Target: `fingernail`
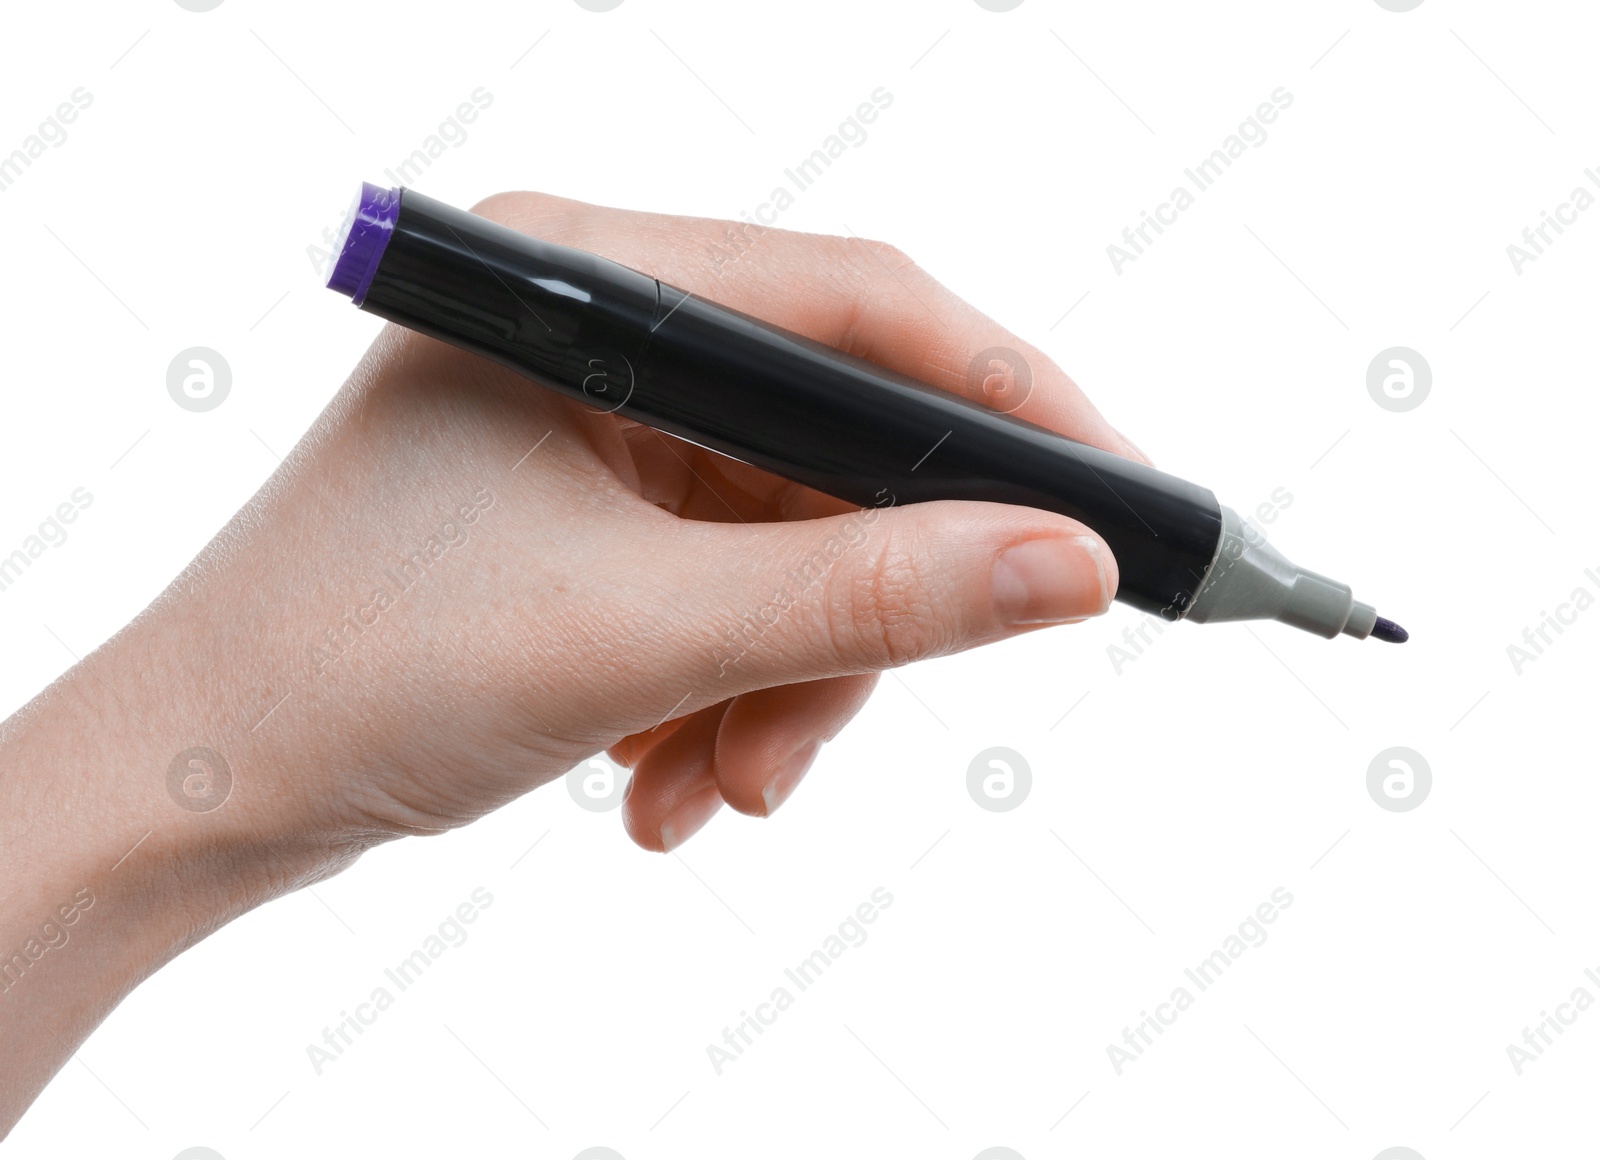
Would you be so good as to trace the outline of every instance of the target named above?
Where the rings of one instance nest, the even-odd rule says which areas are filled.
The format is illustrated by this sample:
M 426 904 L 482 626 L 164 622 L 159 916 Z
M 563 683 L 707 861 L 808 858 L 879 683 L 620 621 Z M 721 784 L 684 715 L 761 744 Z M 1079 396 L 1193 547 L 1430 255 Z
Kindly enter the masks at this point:
M 1102 543 L 1091 536 L 1041 538 L 1015 545 L 1002 554 L 993 568 L 992 593 L 998 618 L 1007 625 L 1018 626 L 1062 623 L 1106 612 L 1111 598 Z
M 765 806 L 765 815 L 770 816 L 790 795 L 814 762 L 822 746 L 822 740 L 813 740 L 794 752 L 780 767 L 778 771 L 763 789 L 762 796 Z
M 661 825 L 659 832 L 664 852 L 669 852 L 679 846 L 705 825 L 720 807 L 722 800 L 718 787 L 712 785 L 698 792 L 679 804 Z

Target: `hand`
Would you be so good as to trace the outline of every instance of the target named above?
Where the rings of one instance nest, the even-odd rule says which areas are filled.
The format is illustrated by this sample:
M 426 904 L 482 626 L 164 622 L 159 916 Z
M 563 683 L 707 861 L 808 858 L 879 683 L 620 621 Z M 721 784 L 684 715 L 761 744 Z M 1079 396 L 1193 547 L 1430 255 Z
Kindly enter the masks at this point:
M 1116 563 L 1099 537 L 1068 518 L 1021 507 L 949 501 L 865 511 L 567 399 L 490 364 L 405 330 L 388 328 L 281 470 L 151 608 L 0 728 L 0 947 L 23 947 L 0 994 L 0 1135 L 83 1037 L 145 975 L 245 909 L 335 872 L 379 840 L 461 826 L 607 749 L 633 772 L 622 815 L 630 836 L 649 850 L 673 849 L 725 803 L 746 814 L 769 815 L 866 699 L 880 670 L 1105 611 L 1117 585 Z M 860 240 L 743 229 L 740 258 L 728 262 L 729 223 L 608 210 L 546 196 L 510 193 L 482 203 L 477 212 L 530 233 L 607 256 L 679 287 L 1109 450 L 1140 458 L 1046 357 L 965 305 L 894 249 Z M 1023 353 L 1035 388 L 1019 407 L 1001 369 L 968 383 L 974 352 L 1001 345 Z
M 391 327 L 274 480 L 201 559 L 173 616 L 213 625 L 212 641 L 247 639 L 254 681 L 236 690 L 239 714 L 210 744 L 224 755 L 281 697 L 289 697 L 254 734 L 281 755 L 274 770 L 240 769 L 301 806 L 291 827 L 340 837 L 438 831 L 483 815 L 605 748 L 633 771 L 623 819 L 638 844 L 658 851 L 682 843 L 725 802 L 744 814 L 769 815 L 869 695 L 879 670 L 1104 611 L 1116 588 L 1116 562 L 1092 531 L 1064 517 L 1015 507 L 953 502 L 867 512 L 612 415 L 598 415 L 489 363 Z M 1003 344 L 1025 353 L 1037 386 L 1016 414 L 1111 450 L 1135 454 L 1045 356 L 975 312 L 893 249 L 870 242 L 764 230 L 729 264 L 725 223 L 609 210 L 531 193 L 487 200 L 476 212 L 540 237 L 597 252 L 671 283 L 948 390 L 985 399 L 989 379 L 967 382 L 973 352 Z M 780 612 L 772 601 L 798 571 L 811 582 Z M 277 833 L 286 818 L 256 824 Z
M 342 561 L 322 583 L 353 607 L 375 581 L 394 602 L 368 631 L 339 630 L 319 675 L 297 671 L 335 720 L 363 722 L 336 759 L 337 779 L 316 773 L 300 792 L 345 810 L 344 824 L 395 832 L 437 829 L 467 821 L 554 777 L 602 747 L 634 771 L 623 815 L 632 838 L 649 849 L 670 849 L 696 831 L 725 802 L 744 814 L 770 814 L 870 693 L 878 670 L 1104 610 L 1116 586 L 1116 563 L 1089 529 L 1059 516 L 995 505 L 945 503 L 869 513 L 612 415 L 596 415 L 491 365 L 411 334 L 392 330 L 381 339 L 290 469 L 306 483 L 294 500 L 253 520 L 260 543 L 280 542 L 260 525 L 283 521 L 282 537 L 331 546 L 322 558 Z M 1017 414 L 1114 451 L 1129 448 L 1046 357 L 970 309 L 897 252 L 870 242 L 763 231 L 730 264 L 725 223 L 608 210 L 520 193 L 493 198 L 476 211 L 534 235 L 597 252 L 681 287 L 942 387 L 985 400 L 989 381 L 967 381 L 972 352 L 1001 344 L 1026 352 L 1038 386 Z M 463 537 L 411 593 L 381 579 L 462 502 Z M 306 604 L 300 639 L 309 644 L 343 610 L 323 603 L 320 617 Z M 306 493 L 325 494 L 346 518 L 332 523 Z M 780 612 L 773 595 L 796 587 L 814 581 Z

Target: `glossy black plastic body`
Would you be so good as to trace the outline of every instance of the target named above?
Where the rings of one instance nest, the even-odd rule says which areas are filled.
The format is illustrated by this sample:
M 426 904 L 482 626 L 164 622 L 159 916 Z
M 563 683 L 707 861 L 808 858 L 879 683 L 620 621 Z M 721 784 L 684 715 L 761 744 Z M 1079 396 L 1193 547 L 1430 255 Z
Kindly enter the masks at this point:
M 661 284 L 656 279 L 586 252 L 546 243 L 406 189 L 393 233 L 361 305 L 369 312 L 501 363 L 598 410 L 612 411 L 867 508 L 941 499 L 983 500 L 1043 508 L 1079 519 L 1104 537 L 1119 562 L 1121 600 L 1174 619 L 1186 609 L 1214 558 L 1221 529 L 1220 509 L 1211 491 L 909 379 L 735 311 Z

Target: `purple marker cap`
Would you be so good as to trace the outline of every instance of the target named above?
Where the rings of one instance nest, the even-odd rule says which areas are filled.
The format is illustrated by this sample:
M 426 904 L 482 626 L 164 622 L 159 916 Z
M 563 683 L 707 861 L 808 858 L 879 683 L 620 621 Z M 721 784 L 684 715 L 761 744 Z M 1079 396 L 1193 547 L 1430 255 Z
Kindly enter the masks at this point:
M 350 297 L 357 307 L 363 302 L 397 221 L 400 205 L 400 189 L 383 189 L 365 181 L 349 210 L 335 247 L 335 257 L 328 275 L 327 287 Z

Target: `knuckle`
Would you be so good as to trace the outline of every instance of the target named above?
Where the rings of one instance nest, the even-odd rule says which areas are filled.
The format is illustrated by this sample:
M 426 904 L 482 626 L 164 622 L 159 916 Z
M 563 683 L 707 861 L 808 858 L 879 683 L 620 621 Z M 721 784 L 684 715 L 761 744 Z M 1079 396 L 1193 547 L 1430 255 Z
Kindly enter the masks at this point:
M 580 231 L 587 215 L 588 207 L 552 195 L 530 191 L 502 191 L 482 199 L 472 206 L 470 212 L 499 224 L 552 241 L 565 242 Z
M 927 276 L 905 252 L 890 244 L 857 236 L 835 238 L 827 275 L 846 305 L 835 345 L 848 353 L 872 359 L 876 343 L 881 340 L 882 319 L 894 317 L 910 309 L 912 295 L 926 296 L 926 289 L 912 289 L 926 286 Z
M 526 195 L 508 191 L 501 191 L 480 200 L 470 208 L 470 212 L 501 224 L 510 224 L 516 217 L 520 202 Z
M 824 254 L 829 260 L 830 267 L 855 281 L 880 279 L 889 275 L 916 269 L 916 263 L 903 251 L 891 243 L 854 234 L 832 235 L 818 240 Z
M 896 534 L 890 533 L 874 548 L 861 548 L 873 554 L 863 564 L 836 570 L 826 600 L 831 638 L 836 652 L 847 661 L 858 662 L 873 669 L 896 668 L 946 651 L 951 634 L 937 615 L 931 585 L 918 567 L 914 553 L 903 551 Z
M 888 243 L 876 242 L 867 243 L 873 250 L 876 257 L 895 274 L 901 274 L 918 269 L 916 261 L 898 247 Z
M 917 263 L 900 248 L 890 243 L 858 237 L 850 237 L 844 240 L 854 262 L 864 274 L 870 277 L 880 277 L 887 273 L 893 276 L 899 276 L 917 269 Z

